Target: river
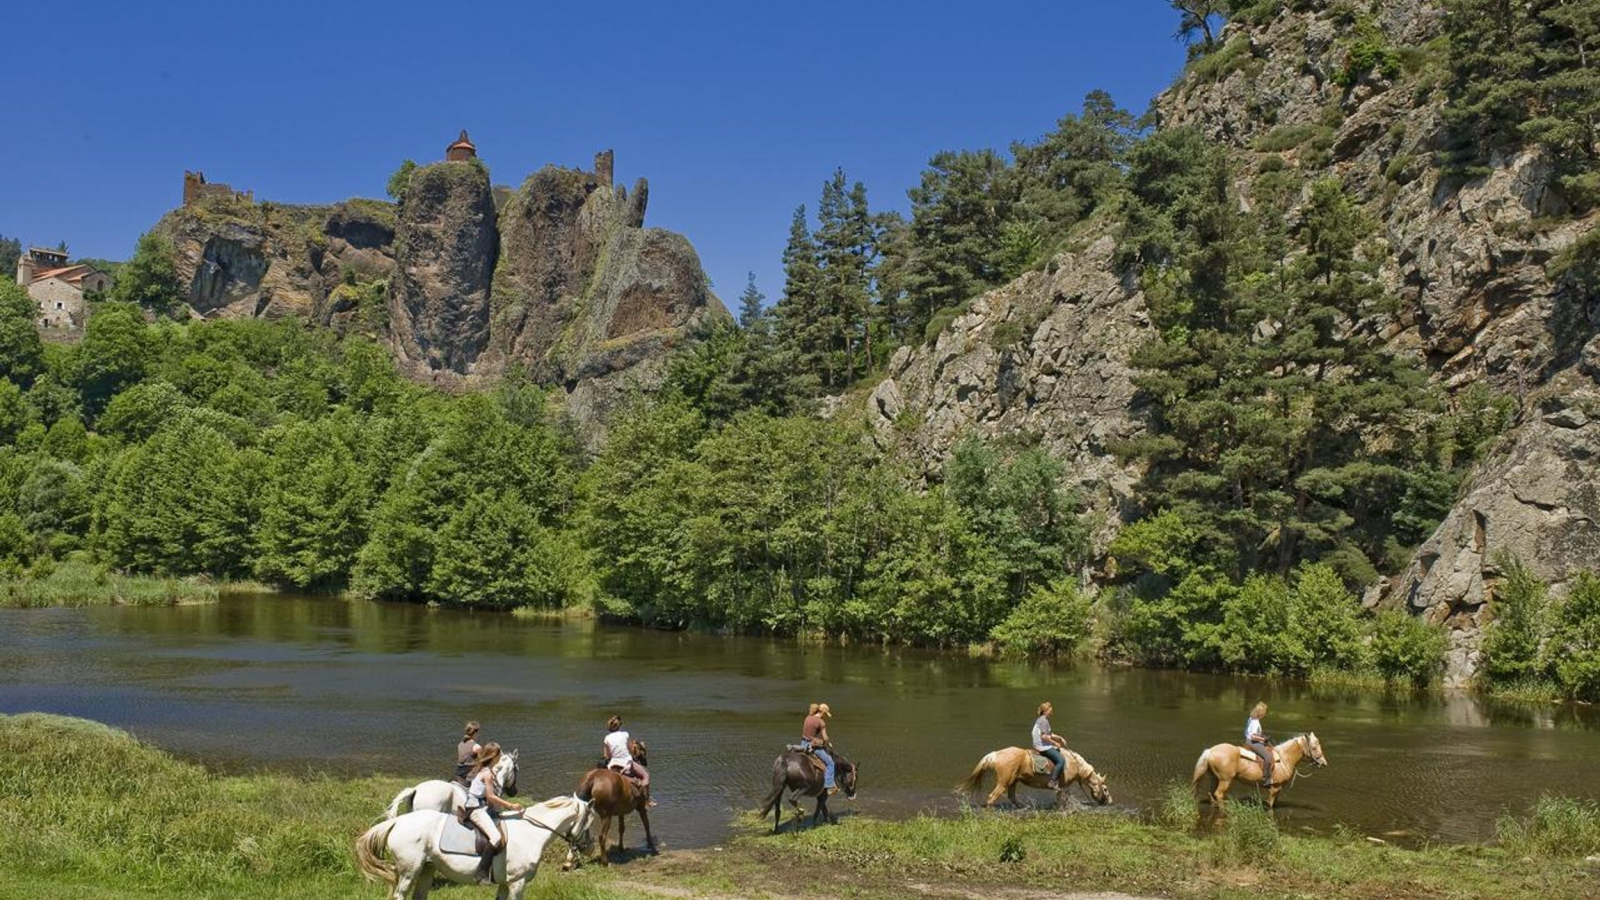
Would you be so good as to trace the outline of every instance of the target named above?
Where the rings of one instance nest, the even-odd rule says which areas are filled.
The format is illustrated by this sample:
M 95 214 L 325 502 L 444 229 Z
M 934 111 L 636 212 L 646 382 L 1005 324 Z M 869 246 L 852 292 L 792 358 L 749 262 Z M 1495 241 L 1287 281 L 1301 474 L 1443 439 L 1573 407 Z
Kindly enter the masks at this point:
M 1152 804 L 1172 780 L 1187 778 L 1202 747 L 1238 737 L 1249 704 L 1263 698 L 1272 705 L 1268 731 L 1282 737 L 1315 730 L 1331 764 L 1303 778 L 1281 797 L 1279 821 L 1287 830 L 1347 827 L 1404 841 L 1489 839 L 1502 809 L 1520 812 L 1543 791 L 1600 798 L 1600 710 L 1489 703 L 1469 696 L 1349 690 L 1247 678 L 974 660 L 958 655 L 797 644 L 333 599 L 270 595 L 226 597 L 215 606 L 0 610 L 0 713 L 39 710 L 100 720 L 219 770 L 446 775 L 463 720 L 481 719 L 485 738 L 521 749 L 523 798 L 570 792 L 598 752 L 606 718 L 616 712 L 649 745 L 659 807 L 652 820 L 666 847 L 706 846 L 727 837 L 733 813 L 754 809 L 768 784 L 772 758 L 798 731 L 808 701 L 831 703 L 835 743 L 862 766 L 860 798 L 836 807 L 884 817 L 960 808 L 949 790 L 988 749 L 1026 742 L 1037 702 L 1054 701 L 1056 730 L 1110 778 L 1117 812 Z

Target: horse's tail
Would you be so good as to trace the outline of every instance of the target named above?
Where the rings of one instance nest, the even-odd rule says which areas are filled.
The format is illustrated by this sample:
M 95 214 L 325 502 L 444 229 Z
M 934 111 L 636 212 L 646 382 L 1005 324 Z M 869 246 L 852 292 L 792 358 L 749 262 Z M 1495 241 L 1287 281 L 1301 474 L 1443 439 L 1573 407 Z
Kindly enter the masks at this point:
M 981 759 L 968 777 L 955 788 L 955 793 L 971 793 L 981 789 L 985 775 L 994 768 L 996 761 L 996 752 L 990 752 Z
M 784 757 L 779 757 L 774 766 L 772 790 L 766 798 L 758 815 L 764 817 L 779 803 L 786 787 L 786 774 L 784 770 Z
M 1202 751 L 1194 767 L 1191 785 L 1197 797 L 1201 794 L 1201 782 L 1211 775 L 1210 756 L 1210 749 Z
M 395 865 L 384 858 L 389 836 L 396 823 L 393 818 L 376 824 L 357 839 L 354 848 L 357 866 L 364 876 L 371 880 L 385 883 L 393 887 L 397 881 Z
M 408 811 L 418 788 L 414 786 L 400 791 L 394 798 L 386 810 L 385 819 L 394 819 Z

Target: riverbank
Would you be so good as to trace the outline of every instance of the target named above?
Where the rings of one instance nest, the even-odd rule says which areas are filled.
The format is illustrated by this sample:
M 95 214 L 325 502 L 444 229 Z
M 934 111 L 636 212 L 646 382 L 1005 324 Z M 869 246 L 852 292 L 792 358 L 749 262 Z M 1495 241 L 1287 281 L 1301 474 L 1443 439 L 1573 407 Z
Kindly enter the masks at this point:
M 1218 900 L 1234 897 L 1415 898 L 1577 899 L 1594 895 L 1597 873 L 1582 857 L 1600 852 L 1600 811 L 1592 805 L 1558 804 L 1542 816 L 1506 821 L 1507 846 L 1441 846 L 1414 850 L 1376 844 L 1359 835 L 1308 837 L 1282 835 L 1263 813 L 1239 803 L 1226 827 L 1205 830 L 1105 814 L 975 812 L 963 816 L 890 822 L 848 816 L 840 826 L 772 835 L 753 816 L 739 822 L 741 836 L 719 848 L 631 858 L 607 871 L 592 866 L 572 875 L 546 869 L 528 896 L 545 900 L 631 900 L 644 897 L 795 898 L 850 896 L 868 898 L 1070 897 L 1087 892 Z M 354 873 L 350 844 L 407 779 L 213 775 L 104 725 L 56 716 L 25 714 L 0 717 L 0 900 L 99 900 L 103 898 L 379 898 L 383 892 Z M 460 896 L 489 896 L 488 888 L 468 888 Z
M 0 608 L 30 608 L 108 606 L 163 606 L 216 603 L 223 594 L 273 593 L 275 589 L 269 585 L 252 581 L 224 581 L 199 577 L 170 577 L 120 574 L 80 553 L 46 567 L 37 567 L 29 574 L 0 578 Z

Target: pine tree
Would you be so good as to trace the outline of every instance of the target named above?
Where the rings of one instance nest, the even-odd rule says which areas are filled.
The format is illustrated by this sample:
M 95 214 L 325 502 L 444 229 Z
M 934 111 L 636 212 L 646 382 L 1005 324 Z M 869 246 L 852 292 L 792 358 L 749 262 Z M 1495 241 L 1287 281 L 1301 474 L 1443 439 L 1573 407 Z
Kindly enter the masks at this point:
M 765 320 L 764 295 L 757 286 L 755 273 L 752 271 L 747 274 L 747 284 L 740 297 L 738 319 L 740 327 L 748 331 L 761 326 Z
M 807 371 L 818 374 L 826 383 L 833 383 L 831 360 L 826 351 L 826 325 L 823 320 L 822 299 L 822 276 L 816 243 L 809 228 L 805 206 L 801 205 L 794 213 L 789 237 L 783 256 L 785 279 L 784 295 L 776 307 L 779 343 L 793 353 L 797 364 Z

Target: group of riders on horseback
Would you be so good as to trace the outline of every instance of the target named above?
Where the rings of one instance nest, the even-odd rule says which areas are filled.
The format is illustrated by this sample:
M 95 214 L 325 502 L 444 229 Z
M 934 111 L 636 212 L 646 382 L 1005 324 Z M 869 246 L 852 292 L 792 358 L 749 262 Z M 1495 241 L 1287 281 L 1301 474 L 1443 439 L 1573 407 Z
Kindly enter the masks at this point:
M 647 813 L 653 806 L 643 744 L 625 731 L 619 715 L 607 721 L 600 762 L 584 777 L 576 793 L 528 808 L 508 798 L 515 796 L 516 751 L 504 752 L 497 742 L 478 743 L 479 722 L 468 722 L 456 750 L 455 777 L 449 782 L 427 782 L 401 792 L 390 805 L 387 818 L 357 841 L 358 862 L 367 874 L 390 882 L 399 898 L 417 877 L 441 874 L 462 880 L 501 881 L 517 897 L 535 872 L 545 843 L 557 837 L 570 844 L 569 866 L 588 845 L 594 817 L 600 818 L 600 860 L 606 862 L 606 839 L 612 819 L 617 820 L 620 846 L 627 813 L 640 814 L 650 849 L 656 848 Z M 990 771 L 997 780 L 984 805 L 993 805 L 1004 794 L 1015 804 L 1018 785 L 1052 790 L 1063 804 L 1068 786 L 1078 784 L 1093 801 L 1103 805 L 1112 801 L 1105 777 L 1055 733 L 1049 720 L 1054 708 L 1048 701 L 1037 706 L 1029 748 L 1015 747 L 986 754 L 958 789 L 975 792 Z M 1301 735 L 1274 748 L 1263 730 L 1267 704 L 1258 702 L 1251 710 L 1244 731 L 1245 745 L 1217 744 L 1202 753 L 1194 769 L 1194 787 L 1220 809 L 1233 780 L 1260 784 L 1270 807 L 1302 760 L 1327 765 L 1315 734 Z M 828 798 L 841 790 L 854 798 L 859 767 L 836 752 L 827 728 L 833 713 L 827 702 L 809 704 L 799 740 L 774 761 L 772 788 L 760 813 L 774 812 L 775 830 L 781 825 L 783 795 L 801 817 L 800 797 L 817 798 L 812 820 L 837 821 L 827 808 Z M 398 822 L 408 804 L 414 812 L 451 815 L 480 836 L 474 848 L 446 848 L 445 825 L 432 818 L 401 836 Z M 415 855 L 407 875 L 381 857 L 386 848 L 398 861 L 407 849 Z M 443 853 L 477 855 L 476 869 L 459 869 Z M 518 835 L 525 842 L 514 865 L 507 847 Z M 506 821 L 518 823 L 508 835 Z

